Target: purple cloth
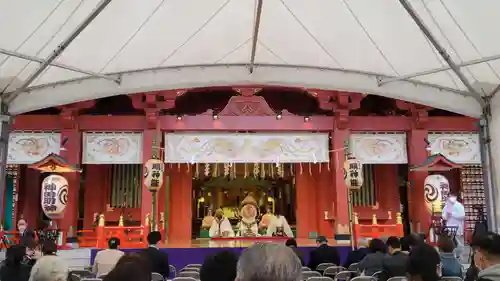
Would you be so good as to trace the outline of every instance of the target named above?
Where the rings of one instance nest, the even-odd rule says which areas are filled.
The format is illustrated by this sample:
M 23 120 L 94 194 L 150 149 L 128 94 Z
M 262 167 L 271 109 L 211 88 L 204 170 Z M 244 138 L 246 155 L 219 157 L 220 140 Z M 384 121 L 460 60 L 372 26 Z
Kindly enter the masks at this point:
M 246 248 L 163 248 L 160 250 L 167 253 L 169 257 L 169 261 L 170 265 L 174 265 L 178 271 L 189 264 L 203 264 L 205 257 L 213 254 L 223 250 L 234 251 L 238 256 Z M 341 260 L 341 264 L 343 264 L 348 254 L 351 250 L 351 247 L 347 246 L 335 246 L 339 251 L 340 256 Z M 305 263 L 307 264 L 309 258 L 309 254 L 311 250 L 315 249 L 315 247 L 298 247 L 298 250 L 304 254 Z M 97 249 L 91 249 L 91 263 L 93 264 L 95 256 L 98 251 Z M 120 249 L 126 253 L 131 253 L 140 251 L 143 249 Z

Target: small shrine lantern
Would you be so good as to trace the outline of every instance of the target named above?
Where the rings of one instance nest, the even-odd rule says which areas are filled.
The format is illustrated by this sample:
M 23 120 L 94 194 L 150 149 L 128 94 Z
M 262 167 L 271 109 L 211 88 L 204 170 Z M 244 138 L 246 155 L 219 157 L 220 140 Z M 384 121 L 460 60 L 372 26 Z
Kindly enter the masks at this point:
M 41 205 L 45 215 L 51 219 L 59 219 L 63 217 L 68 199 L 68 182 L 64 176 L 60 175 L 61 174 L 72 172 L 80 172 L 80 170 L 68 164 L 65 159 L 58 155 L 52 153 L 39 161 L 28 166 L 31 168 L 41 171 L 43 173 L 52 173 L 43 180 L 42 184 L 41 201 Z
M 161 187 L 163 182 L 164 164 L 162 160 L 158 159 L 149 159 L 144 166 L 144 184 L 148 189 L 149 191 L 154 192 L 158 191 Z
M 344 180 L 347 186 L 350 190 L 358 190 L 362 187 L 363 183 L 363 164 L 353 156 L 348 156 L 345 162 L 344 163 Z

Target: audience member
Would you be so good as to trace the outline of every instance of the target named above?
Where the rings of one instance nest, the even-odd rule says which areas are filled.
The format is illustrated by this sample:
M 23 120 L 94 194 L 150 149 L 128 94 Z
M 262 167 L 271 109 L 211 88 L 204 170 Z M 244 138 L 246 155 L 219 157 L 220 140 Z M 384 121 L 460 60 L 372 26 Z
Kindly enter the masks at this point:
M 104 277 L 103 281 L 150 281 L 151 279 L 152 273 L 150 265 L 147 259 L 143 255 L 131 254 L 124 254 L 118 261 L 115 267 Z
M 478 281 L 500 281 L 500 235 L 492 232 L 488 233 L 483 235 L 476 235 L 473 239 L 472 243 L 472 247 L 474 251 L 474 256 L 475 264 L 478 268 L 480 270 L 478 276 Z
M 42 254 L 40 246 L 33 240 L 31 241 L 27 241 L 26 246 L 26 264 L 28 264 L 30 266 L 34 266 L 34 265 L 38 259 L 42 258 Z
M 48 240 L 44 242 L 42 248 L 43 256 L 37 260 L 31 271 L 29 281 L 66 281 L 68 277 L 69 270 L 68 266 L 63 259 L 56 255 L 57 250 L 57 246 L 54 241 Z
M 286 246 L 291 248 L 297 256 L 301 262 L 302 266 L 305 266 L 304 260 L 303 253 L 299 251 L 297 247 L 297 243 L 295 239 L 293 238 L 291 238 L 287 240 L 285 244 Z
M 359 263 L 370 251 L 368 247 L 368 240 L 363 238 L 362 238 L 358 240 L 358 247 L 352 250 L 348 255 L 345 262 L 344 261 L 343 267 L 348 268 L 352 265 L 350 264 Z
M 400 238 L 401 250 L 402 253 L 409 254 L 410 250 L 410 240 L 409 236 L 405 236 Z
M 147 238 L 149 246 L 142 253 L 146 259 L 149 263 L 152 271 L 161 274 L 166 280 L 169 276 L 169 264 L 168 257 L 167 253 L 160 251 L 159 246 L 162 238 L 161 233 L 157 231 L 153 231 L 148 234 Z
M 462 266 L 459 261 L 456 257 L 454 251 L 456 247 L 454 242 L 449 236 L 445 235 L 441 235 L 438 240 L 438 247 L 441 259 L 441 276 L 446 277 L 462 277 L 463 275 L 462 270 Z
M 365 256 L 358 266 L 358 270 L 362 272 L 365 276 L 370 276 L 377 272 L 382 271 L 382 262 L 385 255 L 384 251 L 385 251 L 386 247 L 384 243 L 379 239 L 371 239 L 369 247 L 370 253 Z
M 272 243 L 257 243 L 244 250 L 237 264 L 237 272 L 236 281 L 300 281 L 302 278 L 302 269 L 300 261 L 290 248 L 282 244 Z
M 35 235 L 34 231 L 29 228 L 28 229 L 28 224 L 26 220 L 24 219 L 20 219 L 17 223 L 17 227 L 19 232 L 20 244 L 25 245 L 26 247 L 27 243 L 28 243 L 35 240 Z
M 475 264 L 474 257 L 475 257 L 474 252 L 475 251 L 470 251 L 470 255 L 469 260 L 471 260 L 469 267 L 466 272 L 465 275 L 464 281 L 475 281 L 478 279 L 479 269 Z
M 382 265 L 382 272 L 379 278 L 380 281 L 385 281 L 393 277 L 402 276 L 406 276 L 407 269 L 407 265 L 409 257 L 408 255 L 402 252 L 400 240 L 399 238 L 393 236 L 388 238 L 386 243 L 388 250 L 388 255 L 383 258 Z
M 328 241 L 325 236 L 318 236 L 316 240 L 318 247 L 310 252 L 309 262 L 308 263 L 308 267 L 315 270 L 319 264 L 324 263 L 332 263 L 336 265 L 340 265 L 340 257 L 337 248 L 328 245 Z
M 2 263 L 0 269 L 0 280 L 5 281 L 28 281 L 30 276 L 31 266 L 24 264 L 23 261 L 25 257 L 26 251 L 26 247 L 22 245 L 13 245 L 7 249 L 6 254 L 6 258 Z
M 213 255 L 206 257 L 202 266 L 200 270 L 200 281 L 234 281 L 236 278 L 236 269 L 238 261 L 238 257 L 234 253 L 230 251 L 220 251 Z
M 100 276 L 108 274 L 115 266 L 120 258 L 125 254 L 119 250 L 120 246 L 120 239 L 114 237 L 108 240 L 108 249 L 103 250 L 98 252 L 96 255 L 92 269 L 92 271 L 96 276 Z
M 423 243 L 417 247 L 413 247 L 410 253 L 409 258 L 408 267 L 407 271 L 410 276 L 412 281 L 437 281 L 441 278 L 439 276 L 440 268 L 439 270 L 440 260 L 439 253 L 435 249 L 435 248 L 427 244 Z
M 407 238 L 408 244 L 410 248 L 410 250 L 416 247 L 426 242 L 425 241 L 421 234 L 416 233 L 412 233 L 407 236 Z

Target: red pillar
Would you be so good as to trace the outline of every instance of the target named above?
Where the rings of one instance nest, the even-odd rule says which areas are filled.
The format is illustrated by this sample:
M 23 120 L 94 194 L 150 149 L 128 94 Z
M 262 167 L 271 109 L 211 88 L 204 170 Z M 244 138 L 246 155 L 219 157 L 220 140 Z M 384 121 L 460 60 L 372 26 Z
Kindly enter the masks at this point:
M 308 164 L 295 164 L 295 176 L 296 198 L 296 232 L 297 238 L 308 238 L 310 233 L 316 231 L 315 222 L 317 218 L 316 213 L 316 199 L 314 192 L 315 187 L 310 175 L 309 176 Z
M 38 218 L 42 211 L 40 206 L 41 206 L 40 198 L 41 188 L 40 173 L 38 170 L 26 168 L 25 171 L 23 179 L 21 183 L 22 186 L 18 197 L 23 199 L 19 201 L 20 205 L 20 216 L 18 216 L 18 221 L 22 217 L 27 221 L 31 228 L 37 227 Z M 14 225 L 14 228 L 16 228 L 17 220 Z
M 63 174 L 68 181 L 68 200 L 64 215 L 57 226 L 62 230 L 64 242 L 71 227 L 73 231 L 72 235 L 76 235 L 79 215 L 79 201 L 80 179 L 80 173 L 76 172 Z M 73 126 L 64 128 L 61 132 L 61 141 L 68 139 L 64 146 L 65 150 L 61 150 L 60 155 L 65 158 L 68 164 L 75 166 L 80 164 L 81 154 L 82 137 L 75 121 Z
M 430 215 L 426 207 L 424 196 L 424 185 L 425 179 L 428 174 L 427 172 L 410 172 L 409 173 L 410 189 L 409 193 L 410 209 L 410 217 L 414 231 L 418 231 L 417 226 L 420 222 L 420 231 L 426 232 L 430 225 Z M 427 145 L 425 141 L 428 135 L 428 131 L 424 129 L 413 129 L 408 134 L 408 156 L 410 165 L 418 165 L 423 163 L 429 154 L 426 149 Z
M 316 196 L 317 215 L 316 215 L 318 223 L 318 234 L 331 238 L 333 238 L 334 232 L 333 225 L 330 220 L 325 219 L 325 210 L 327 213 L 328 217 L 332 217 L 332 204 L 334 200 L 331 190 L 332 184 L 332 177 L 331 175 L 332 171 L 328 169 L 328 163 L 326 164 L 322 163 L 315 165 L 316 177 L 316 185 L 317 189 Z
M 348 189 L 344 181 L 344 174 L 343 170 L 344 164 L 344 152 L 343 150 L 345 141 L 348 141 L 350 133 L 348 129 L 339 129 L 332 132 L 331 137 L 331 149 L 339 151 L 337 152 L 331 153 L 331 159 L 333 170 L 332 169 L 333 180 L 333 184 L 335 191 L 335 235 L 344 235 L 349 233 L 349 224 L 348 201 Z
M 169 212 L 168 221 L 169 219 L 168 238 L 169 242 L 176 241 L 186 241 L 191 240 L 192 232 L 192 170 L 185 164 L 173 164 L 169 170 L 171 180 L 169 202 L 168 206 Z

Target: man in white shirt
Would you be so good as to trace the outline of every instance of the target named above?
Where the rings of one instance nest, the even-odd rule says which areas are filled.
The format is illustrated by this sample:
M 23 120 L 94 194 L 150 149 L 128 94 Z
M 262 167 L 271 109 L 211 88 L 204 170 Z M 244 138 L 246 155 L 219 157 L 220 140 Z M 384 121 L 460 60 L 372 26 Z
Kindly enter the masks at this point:
M 451 194 L 448 199 L 442 213 L 442 217 L 446 222 L 446 227 L 456 227 L 457 229 L 455 238 L 457 245 L 456 254 L 459 259 L 463 262 L 467 261 L 469 255 L 465 253 L 464 236 L 464 229 L 465 211 L 464 207 L 461 203 L 457 201 L 457 197 L 455 195 Z
M 120 246 L 120 239 L 116 238 L 112 238 L 108 240 L 108 247 L 110 248 L 98 252 L 96 255 L 93 266 L 92 271 L 97 277 L 108 274 L 115 266 L 120 258 L 125 254 L 119 250 Z
M 209 236 L 212 237 L 234 237 L 234 232 L 231 225 L 229 221 L 226 217 L 224 217 L 222 209 L 217 209 L 215 213 L 215 217 L 213 221 L 209 230 Z

